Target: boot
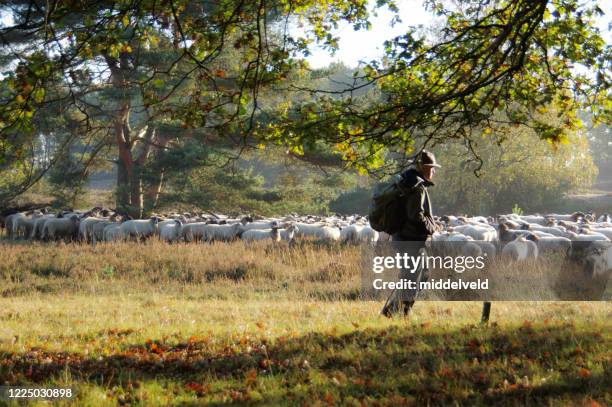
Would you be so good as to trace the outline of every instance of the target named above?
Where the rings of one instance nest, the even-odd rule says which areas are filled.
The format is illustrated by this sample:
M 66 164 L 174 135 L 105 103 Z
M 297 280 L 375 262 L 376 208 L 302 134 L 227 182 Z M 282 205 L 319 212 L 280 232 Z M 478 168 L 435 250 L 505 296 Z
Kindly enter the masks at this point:
M 387 318 L 392 318 L 392 313 L 390 309 L 390 307 L 386 306 L 381 310 L 381 315 Z
M 400 309 L 401 304 L 397 298 L 393 298 L 393 296 L 392 295 L 387 301 L 381 311 L 380 314 L 388 318 L 392 318 L 394 314 L 396 314 Z
M 414 301 L 404 301 L 403 303 L 402 301 L 403 307 L 403 313 L 404 317 L 408 317 L 411 309 L 413 307 L 414 303 Z

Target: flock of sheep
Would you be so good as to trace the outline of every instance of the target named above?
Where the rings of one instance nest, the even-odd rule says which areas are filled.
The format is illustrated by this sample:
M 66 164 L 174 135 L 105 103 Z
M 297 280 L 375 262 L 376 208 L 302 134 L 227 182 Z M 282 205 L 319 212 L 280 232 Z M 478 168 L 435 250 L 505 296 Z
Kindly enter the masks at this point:
M 512 257 L 516 260 L 523 260 L 529 258 L 537 258 L 540 252 L 551 251 L 558 251 L 567 252 L 572 246 L 572 242 L 593 242 L 597 241 L 608 242 L 612 241 L 612 224 L 609 214 L 602 215 L 596 220 L 593 214 L 586 215 L 579 212 L 572 214 L 528 215 L 524 216 L 513 214 L 499 216 L 497 220 L 480 216 L 474 217 L 463 217 L 445 216 L 439 219 L 444 223 L 444 230 L 433 235 L 433 241 L 462 241 L 466 242 L 475 241 L 474 245 L 480 245 L 481 251 L 490 253 L 493 247 L 501 247 L 501 253 Z
M 498 216 L 496 219 L 479 216 L 471 217 L 444 216 L 438 219 L 443 225 L 443 231 L 435 233 L 431 240 L 435 242 L 463 242 L 460 246 L 461 254 L 475 256 L 486 253 L 489 258 L 498 254 L 510 260 L 519 261 L 538 258 L 540 253 L 557 252 L 566 255 L 568 259 L 584 267 L 589 275 L 604 275 L 612 270 L 612 219 L 608 213 L 598 216 L 576 212 L 572 214 L 524 215 L 511 214 Z
M 4 228 L 9 239 L 23 239 L 48 241 L 59 240 L 88 242 L 92 243 L 139 240 L 155 237 L 167 242 L 220 241 L 229 241 L 240 239 L 247 241 L 256 241 L 265 240 L 290 242 L 295 239 L 306 237 L 324 241 L 365 242 L 378 240 L 379 234 L 369 226 L 367 220 L 361 216 L 330 218 L 291 215 L 281 218 L 255 218 L 248 216 L 233 218 L 222 215 L 195 215 L 188 213 L 157 216 L 142 220 L 134 220 L 102 208 L 95 208 L 89 211 L 65 211 L 55 214 L 36 211 L 29 213 L 17 213 L 9 215 L 0 223 Z
M 377 232 L 369 226 L 367 218 L 359 215 L 326 217 L 289 215 L 277 218 L 231 217 L 215 214 L 174 213 L 142 220 L 134 220 L 102 208 L 94 208 L 89 211 L 63 211 L 55 214 L 38 211 L 11 214 L 0 220 L 8 238 L 51 241 L 56 240 L 77 241 L 94 243 L 139 240 L 155 237 L 167 242 L 222 241 L 231 241 L 239 239 L 246 241 L 282 241 L 291 242 L 296 239 L 311 238 L 320 241 L 336 241 L 346 243 L 373 242 L 390 239 L 389 235 Z M 598 268 L 607 270 L 612 268 L 612 221 L 607 213 L 596 218 L 593 214 L 576 213 L 570 214 L 530 215 L 524 216 L 515 214 L 501 215 L 496 218 L 479 216 L 450 216 L 434 217 L 440 229 L 431 238 L 435 242 L 461 242 L 462 254 L 476 256 L 486 253 L 489 257 L 498 255 L 507 256 L 517 261 L 538 257 L 539 253 L 550 251 L 559 251 L 571 257 L 599 264 Z M 594 260 L 590 258 L 594 255 L 599 256 Z

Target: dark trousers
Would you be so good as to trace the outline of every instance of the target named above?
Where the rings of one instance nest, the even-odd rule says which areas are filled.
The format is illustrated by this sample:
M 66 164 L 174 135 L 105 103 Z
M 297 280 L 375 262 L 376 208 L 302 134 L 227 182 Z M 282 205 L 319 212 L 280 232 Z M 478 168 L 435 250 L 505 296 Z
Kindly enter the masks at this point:
M 416 289 L 397 289 L 392 292 L 381 312 L 386 315 L 391 315 L 398 312 L 403 308 L 406 315 L 418 296 L 420 283 L 428 280 L 428 270 L 421 266 L 417 270 L 413 270 L 405 268 L 401 268 L 399 272 L 399 278 L 414 282 L 416 285 Z M 396 253 L 405 254 L 412 257 L 416 257 L 420 256 L 425 247 L 425 241 L 410 239 L 398 234 L 392 235 L 392 246 Z

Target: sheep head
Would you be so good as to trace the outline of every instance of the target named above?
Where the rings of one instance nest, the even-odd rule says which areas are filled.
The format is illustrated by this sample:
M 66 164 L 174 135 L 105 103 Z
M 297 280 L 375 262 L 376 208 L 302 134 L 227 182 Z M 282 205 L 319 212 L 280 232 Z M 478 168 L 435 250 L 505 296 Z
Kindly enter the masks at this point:
M 608 242 L 599 241 L 591 242 L 579 242 L 573 241 L 566 254 L 567 259 L 583 267 L 585 272 L 592 277 L 604 276 L 612 270 L 612 245 Z
M 241 237 L 245 230 L 242 224 L 240 223 L 236 223 L 232 225 L 232 232 L 233 232 L 235 236 Z
M 557 220 L 554 218 L 550 217 L 546 217 L 545 220 L 545 225 L 548 226 L 555 226 L 557 224 Z

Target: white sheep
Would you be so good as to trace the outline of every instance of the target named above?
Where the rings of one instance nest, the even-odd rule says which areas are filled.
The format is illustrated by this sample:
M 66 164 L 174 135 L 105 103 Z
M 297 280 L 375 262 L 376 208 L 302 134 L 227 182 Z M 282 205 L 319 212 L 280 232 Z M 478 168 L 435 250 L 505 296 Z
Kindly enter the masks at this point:
M 459 255 L 463 254 L 463 247 L 469 242 L 473 242 L 473 237 L 464 235 L 462 233 L 454 231 L 450 232 L 436 232 L 432 235 L 431 240 L 425 244 L 437 255 L 442 255 L 446 256 Z
M 375 242 L 379 240 L 379 233 L 373 229 L 369 225 L 353 224 L 340 229 L 340 236 L 341 234 L 340 240 L 346 243 Z
M 103 234 L 103 240 L 107 242 L 111 242 L 120 241 L 126 240 L 127 236 L 124 233 L 121 227 L 122 223 L 112 223 L 104 227 Z
M 259 221 L 255 222 L 243 223 L 243 229 L 244 231 L 251 230 L 260 230 L 271 229 L 273 225 L 274 221 Z
M 456 226 L 464 225 L 466 223 L 466 219 L 463 217 L 458 217 L 450 215 L 445 215 L 440 218 L 440 220 L 448 225 L 453 227 Z
M 121 223 L 116 221 L 117 216 L 113 216 L 110 220 L 106 220 L 102 222 L 98 222 L 93 225 L 91 233 L 91 242 L 94 244 L 100 241 L 105 241 L 104 235 L 104 231 L 107 226 L 112 225 L 116 225 L 120 227 Z
M 474 240 L 483 241 L 493 241 L 497 240 L 497 234 L 496 230 L 492 227 L 487 225 L 477 225 L 470 224 L 466 225 L 462 225 L 449 228 L 449 230 L 459 232 L 467 236 L 471 236 Z
M 79 227 L 79 237 L 82 241 L 87 242 L 91 242 L 93 238 L 93 229 L 96 224 L 108 221 L 108 219 L 95 217 L 91 216 L 81 220 Z
M 527 230 L 534 232 L 542 232 L 554 235 L 554 236 L 565 237 L 566 235 L 566 230 L 564 227 L 560 226 L 544 226 L 537 224 L 529 224 L 527 228 Z
M 79 223 L 79 217 L 73 214 L 70 218 L 56 218 L 48 219 L 44 224 L 40 239 L 47 240 L 55 240 L 62 238 L 70 240 L 74 240 L 78 237 Z
M 486 217 L 482 216 L 472 216 L 474 217 L 469 217 L 466 219 L 468 223 L 477 224 L 483 224 L 487 225 L 488 224 L 488 220 Z
M 293 241 L 295 236 L 299 229 L 297 225 L 293 224 L 290 224 L 290 225 L 283 229 L 279 229 L 280 237 L 282 241 L 291 242 Z
M 533 224 L 546 225 L 548 221 L 546 217 L 538 215 L 517 215 L 517 218 L 523 222 L 530 224 Z
M 244 231 L 241 236 L 241 239 L 245 241 L 261 241 L 270 240 L 278 243 L 281 239 L 280 231 L 278 227 L 274 227 L 270 229 L 253 229 Z
M 206 237 L 206 226 L 209 225 L 205 222 L 194 222 L 192 223 L 184 224 L 181 229 L 181 237 L 184 241 L 189 242 L 204 240 Z
M 159 223 L 159 233 L 160 239 L 169 242 L 174 242 L 180 239 L 182 230 L 183 222 L 179 219 L 174 219 Z
M 530 240 L 528 240 L 523 236 L 519 236 L 514 240 L 508 243 L 503 247 L 502 252 L 502 256 L 506 256 L 510 258 L 515 261 L 521 261 L 526 260 L 532 258 L 537 260 L 538 254 L 538 249 L 536 243 Z
M 209 224 L 204 228 L 205 232 L 205 239 L 208 241 L 231 241 L 239 238 L 244 231 L 242 223 L 230 224 L 232 225 L 224 224 Z
M 157 235 L 159 231 L 158 226 L 159 219 L 157 217 L 153 217 L 150 219 L 146 220 L 129 220 L 121 224 L 121 230 L 123 235 L 129 238 L 144 239 Z
M 30 236 L 36 220 L 44 215 L 36 210 L 30 217 L 18 217 L 14 218 L 12 228 L 12 236 L 14 240 L 20 237 L 28 238 Z
M 47 220 L 55 218 L 55 215 L 51 214 L 46 214 L 41 217 L 35 219 L 33 227 L 29 237 L 31 240 L 34 239 L 41 239 L 42 237 L 42 232 L 45 224 Z
M 329 241 L 336 241 L 340 240 L 341 234 L 339 228 L 322 224 L 295 223 L 298 228 L 295 235 L 297 237 L 310 237 L 314 238 L 318 240 Z
M 364 226 L 355 224 L 352 224 L 344 227 L 340 230 L 340 236 L 341 234 L 340 240 L 345 243 L 355 243 L 360 241 L 359 235 Z
M 558 237 L 554 235 L 546 232 L 539 231 L 535 230 L 537 231 L 529 231 L 538 238 L 549 237 Z
M 474 239 L 470 236 L 467 236 L 459 232 L 452 230 L 448 231 L 442 232 L 435 232 L 432 236 L 432 241 L 436 242 L 440 241 L 441 242 L 460 242 L 471 241 Z
M 16 213 L 9 215 L 5 218 L 5 227 L 7 235 L 7 238 L 12 239 L 14 238 L 14 225 L 16 222 L 18 218 L 25 218 L 27 214 L 19 212 L 21 213 Z
M 378 231 L 375 230 L 368 225 L 361 230 L 360 235 L 361 241 L 368 242 L 377 242 L 380 236 Z

